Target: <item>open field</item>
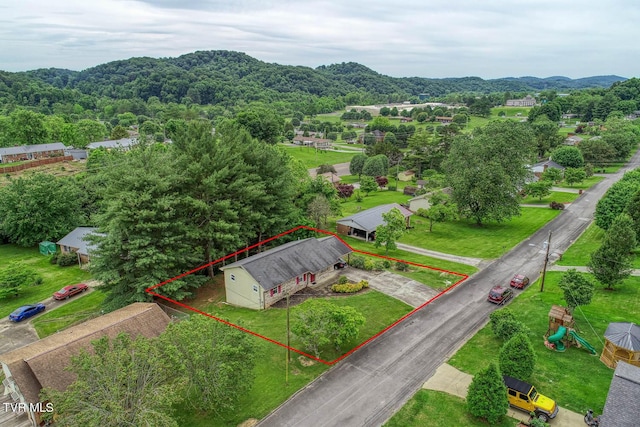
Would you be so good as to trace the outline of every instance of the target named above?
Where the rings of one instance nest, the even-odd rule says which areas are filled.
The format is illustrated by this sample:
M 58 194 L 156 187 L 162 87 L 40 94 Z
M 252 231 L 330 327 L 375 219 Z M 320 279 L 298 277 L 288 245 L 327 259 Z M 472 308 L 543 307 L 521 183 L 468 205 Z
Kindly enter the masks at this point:
M 554 185 L 554 187 L 566 188 L 579 190 L 580 189 L 585 190 L 591 187 L 604 179 L 604 177 L 600 176 L 593 176 L 586 179 L 580 183 L 574 184 L 571 186 L 564 183 L 564 181 Z
M 333 164 L 349 162 L 356 152 L 350 153 L 346 153 L 329 150 L 317 150 L 311 147 L 297 146 L 282 146 L 284 150 L 294 158 L 301 161 L 305 166 L 308 169 L 317 167 L 322 164 Z
M 43 300 L 49 297 L 56 291 L 65 286 L 85 281 L 90 279 L 90 275 L 87 271 L 81 270 L 78 266 L 60 267 L 49 262 L 50 257 L 41 255 L 36 248 L 24 248 L 14 245 L 7 244 L 5 245 L 0 245 L 0 266 L 3 266 L 10 262 L 20 262 L 27 266 L 34 268 L 43 278 L 43 283 L 39 285 L 25 288 L 18 297 L 11 297 L 1 300 L 0 309 L 0 317 L 8 316 L 11 312 L 22 305 L 35 303 Z
M 544 293 L 539 292 L 539 283 L 535 282 L 508 305 L 518 319 L 526 324 L 530 329 L 529 335 L 537 357 L 536 367 L 530 382 L 536 385 L 540 392 L 556 400 L 560 406 L 581 413 L 592 407 L 597 414 L 602 412 L 613 371 L 599 360 L 604 341 L 603 334 L 610 322 L 640 322 L 640 277 L 631 277 L 614 291 L 605 291 L 598 285 L 591 304 L 577 309 L 574 314 L 578 333 L 598 350 L 598 356 L 593 356 L 585 350 L 574 347 L 569 348 L 563 353 L 551 351 L 544 346 L 543 339 L 548 327 L 548 313 L 552 305 L 564 305 L 563 296 L 557 285 L 563 273 L 557 272 L 547 272 Z M 502 342 L 493 335 L 488 324 L 462 347 L 449 361 L 451 365 L 470 374 L 475 374 L 492 361 L 496 361 Z M 485 355 L 481 359 L 478 354 Z

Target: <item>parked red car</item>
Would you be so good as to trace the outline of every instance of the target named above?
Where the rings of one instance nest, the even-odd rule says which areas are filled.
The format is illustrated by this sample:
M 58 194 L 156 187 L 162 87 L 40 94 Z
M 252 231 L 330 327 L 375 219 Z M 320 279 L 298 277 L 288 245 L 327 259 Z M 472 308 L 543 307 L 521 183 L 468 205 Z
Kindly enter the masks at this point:
M 530 282 L 529 278 L 525 276 L 520 274 L 516 274 L 511 280 L 510 282 L 510 286 L 518 289 L 522 289 L 526 287 L 529 283 Z
M 80 283 L 82 284 L 78 284 L 66 286 L 61 289 L 53 294 L 53 298 L 56 300 L 62 300 L 67 299 L 72 296 L 85 291 L 89 288 L 86 284 Z
M 490 302 L 501 305 L 505 304 L 508 301 L 514 296 L 514 291 L 510 288 L 498 285 L 493 287 L 489 293 L 487 300 Z

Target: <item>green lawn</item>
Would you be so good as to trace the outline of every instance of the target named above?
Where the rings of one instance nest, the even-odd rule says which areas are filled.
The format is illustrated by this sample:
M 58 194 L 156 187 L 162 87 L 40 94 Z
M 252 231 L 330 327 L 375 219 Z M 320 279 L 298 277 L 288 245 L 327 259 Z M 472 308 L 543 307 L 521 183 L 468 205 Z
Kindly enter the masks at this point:
M 491 118 L 500 118 L 499 113 L 504 112 L 506 118 L 524 118 L 528 117 L 529 112 L 531 109 L 531 107 L 512 107 L 503 106 L 491 108 Z
M 323 164 L 334 164 L 350 162 L 352 158 L 358 152 L 351 152 L 347 153 L 341 152 L 337 152 L 330 150 L 317 150 L 311 147 L 295 146 L 282 146 L 283 149 L 294 158 L 299 160 L 304 164 L 307 169 L 315 168 Z
M 557 183 L 559 184 L 554 184 L 554 187 L 566 188 L 579 190 L 580 189 L 585 190 L 591 187 L 604 179 L 604 177 L 600 176 L 593 176 L 586 179 L 582 182 L 571 186 L 568 185 L 563 182 Z
M 601 286 L 597 287 L 591 304 L 575 311 L 574 316 L 579 334 L 598 350 L 598 356 L 592 356 L 586 350 L 572 347 L 561 353 L 548 350 L 543 343 L 543 337 L 548 327 L 548 313 L 552 305 L 564 305 L 562 294 L 558 287 L 562 272 L 547 272 L 544 292 L 540 294 L 538 282 L 534 283 L 512 302 L 509 306 L 519 320 L 523 321 L 531 330 L 529 335 L 537 356 L 536 368 L 531 380 L 542 393 L 556 400 L 560 406 L 582 414 L 590 407 L 597 413 L 601 413 L 614 371 L 598 360 L 603 347 L 603 334 L 610 322 L 640 322 L 640 277 L 629 278 L 616 291 L 605 291 Z M 450 359 L 449 363 L 459 369 L 470 374 L 475 374 L 492 361 L 496 361 L 502 342 L 495 337 L 488 324 L 470 340 Z
M 250 418 L 261 419 L 296 392 L 326 370 L 329 366 L 319 363 L 314 363 L 310 366 L 302 366 L 300 354 L 292 352 L 292 362 L 290 367 L 289 384 L 285 384 L 286 372 L 286 358 L 287 350 L 279 346 L 256 338 L 260 353 L 255 371 L 256 380 L 250 392 L 242 398 L 233 412 L 220 414 L 197 414 L 185 404 L 175 410 L 179 425 L 198 426 L 225 426 L 236 425 Z M 366 323 L 361 329 L 358 339 L 348 344 L 350 349 L 388 326 L 411 310 L 410 306 L 373 290 L 347 297 L 331 298 L 332 302 L 341 305 L 348 305 L 354 307 L 366 317 Z M 214 303 L 207 306 L 206 311 L 280 342 L 286 343 L 286 309 L 271 308 L 263 311 L 258 311 L 228 306 Z M 320 355 L 326 360 L 331 360 L 340 355 L 331 348 Z M 296 347 L 299 343 L 292 338 L 292 346 Z
M 462 220 L 451 222 L 434 224 L 433 232 L 429 232 L 429 221 L 414 215 L 411 219 L 412 229 L 401 238 L 400 242 L 427 249 L 463 256 L 483 258 L 498 258 L 525 239 L 558 215 L 560 211 L 554 209 L 532 208 L 521 208 L 522 215 L 503 223 L 487 223 L 480 227 L 468 220 Z
M 46 313 L 35 319 L 32 323 L 39 337 L 43 338 L 75 324 L 83 322 L 97 316 L 101 313 L 100 307 L 106 295 L 97 289 L 88 294 L 76 296 L 74 300 L 60 307 Z
M 547 205 L 553 201 L 561 203 L 569 203 L 573 202 L 580 195 L 576 193 L 562 192 L 558 192 L 552 191 L 549 195 L 540 199 L 537 197 L 526 196 L 521 202 L 523 204 L 534 204 Z
M 8 316 L 11 312 L 22 305 L 34 303 L 41 301 L 49 297 L 56 291 L 65 286 L 85 281 L 91 278 L 89 273 L 76 266 L 66 267 L 60 267 L 49 263 L 50 257 L 41 255 L 37 248 L 24 248 L 14 245 L 7 244 L 5 245 L 0 245 L 0 266 L 4 266 L 7 262 L 17 261 L 33 268 L 42 276 L 43 280 L 42 284 L 24 289 L 18 297 L 12 297 L 1 300 L 0 307 L 0 317 Z
M 391 419 L 384 424 L 385 427 L 421 427 L 425 426 L 434 427 L 466 426 L 473 427 L 486 427 L 488 424 L 483 420 L 474 417 L 468 413 L 465 401 L 458 397 L 443 392 L 422 389 L 417 392 Z M 502 421 L 497 424 L 492 425 L 496 427 L 514 427 L 518 421 L 509 417 L 504 417 Z
M 351 215 L 366 209 L 385 204 L 396 203 L 403 204 L 408 202 L 412 197 L 412 196 L 405 195 L 400 191 L 378 190 L 366 195 L 362 192 L 362 199 L 359 203 L 354 196 L 342 201 L 340 205 L 342 210 L 340 217 L 334 218 L 333 222 L 340 218 Z
M 478 271 L 475 267 L 466 264 L 462 264 L 404 251 L 397 249 L 391 250 L 387 253 L 383 247 L 376 248 L 372 242 L 365 242 L 363 240 L 341 235 L 340 237 L 352 247 L 356 249 L 401 260 L 413 262 L 449 271 L 471 275 Z M 415 280 L 422 281 L 416 278 Z
M 605 231 L 600 228 L 593 222 L 578 239 L 563 254 L 561 260 L 556 261 L 556 264 L 566 266 L 586 266 L 589 262 L 591 253 L 598 249 L 602 243 L 605 233 Z M 640 256 L 636 253 L 632 261 L 633 268 L 640 269 Z

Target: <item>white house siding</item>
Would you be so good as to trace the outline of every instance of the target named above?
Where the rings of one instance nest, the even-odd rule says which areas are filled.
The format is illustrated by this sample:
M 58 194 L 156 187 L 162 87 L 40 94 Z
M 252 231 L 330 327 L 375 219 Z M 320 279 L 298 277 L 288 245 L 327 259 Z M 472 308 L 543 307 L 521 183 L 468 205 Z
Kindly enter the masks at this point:
M 226 301 L 233 305 L 255 309 L 263 309 L 263 304 L 261 297 L 263 294 L 263 289 L 258 283 L 247 271 L 240 267 L 236 267 L 224 271 L 225 279 Z

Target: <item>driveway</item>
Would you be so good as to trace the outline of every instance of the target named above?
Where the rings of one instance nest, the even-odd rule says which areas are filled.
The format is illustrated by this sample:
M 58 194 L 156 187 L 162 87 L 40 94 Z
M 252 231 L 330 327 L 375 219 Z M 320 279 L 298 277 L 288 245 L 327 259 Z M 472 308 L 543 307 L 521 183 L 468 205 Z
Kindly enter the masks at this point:
M 260 421 L 259 426 L 315 426 L 380 426 L 407 402 L 452 354 L 487 323 L 488 315 L 497 308 L 485 301 L 487 293 L 495 283 L 507 283 L 516 271 L 527 275 L 533 280 L 538 279 L 544 260 L 543 244 L 548 238 L 549 232 L 553 230 L 552 250 L 562 254 L 580 235 L 592 221 L 596 204 L 608 188 L 622 177 L 624 171 L 640 166 L 640 151 L 633 156 L 628 166 L 608 176 L 579 197 L 553 220 L 506 254 L 460 285 L 448 292 L 338 363 Z
M 415 308 L 419 307 L 439 293 L 426 285 L 411 279 L 388 271 L 377 272 L 367 271 L 349 267 L 344 269 L 342 274 L 346 275 L 351 281 L 368 280 L 370 288 L 402 301 Z
M 73 297 L 68 300 L 58 301 L 50 297 L 40 302 L 44 304 L 46 308 L 43 312 L 24 321 L 17 323 L 12 322 L 6 317 L 0 319 L 0 354 L 5 353 L 31 343 L 37 341 L 38 337 L 35 330 L 32 325 L 32 320 L 36 319 L 45 313 L 62 306 L 69 302 L 77 299 L 93 291 L 93 289 L 98 283 L 96 280 L 85 282 L 89 287 L 88 291 L 82 293 Z

